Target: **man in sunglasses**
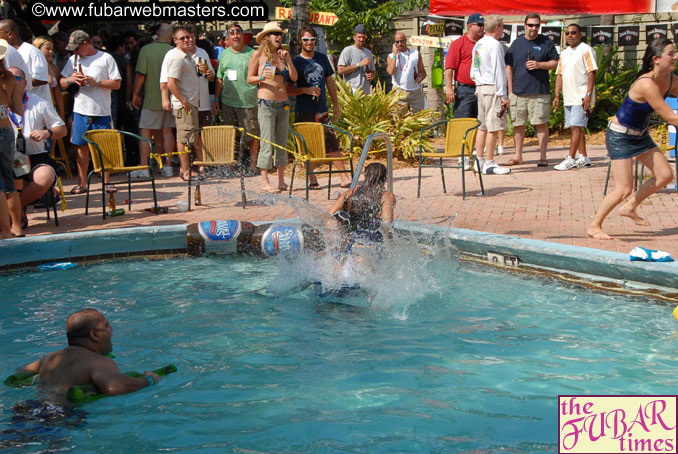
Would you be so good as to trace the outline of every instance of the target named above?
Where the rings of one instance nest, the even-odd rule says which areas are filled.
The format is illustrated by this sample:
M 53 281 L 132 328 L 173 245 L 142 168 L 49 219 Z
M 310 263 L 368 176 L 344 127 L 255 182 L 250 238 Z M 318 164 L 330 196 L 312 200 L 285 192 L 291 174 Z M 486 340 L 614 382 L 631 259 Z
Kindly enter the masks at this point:
M 594 103 L 595 92 L 594 88 L 597 69 L 596 55 L 592 48 L 582 41 L 582 33 L 579 24 L 569 24 L 566 29 L 565 34 L 568 47 L 562 51 L 556 72 L 556 81 L 553 108 L 557 110 L 559 103 L 559 96 L 562 88 L 565 117 L 565 127 L 571 128 L 571 134 L 570 149 L 567 157 L 559 164 L 555 166 L 555 170 L 569 170 L 581 167 L 589 167 L 593 164 L 587 155 L 584 129 L 587 125 L 591 109 Z M 575 158 L 576 151 L 579 150 L 580 155 Z
M 257 85 L 247 84 L 247 77 L 249 61 L 255 50 L 245 44 L 243 30 L 240 25 L 233 23 L 226 29 L 230 40 L 230 47 L 225 48 L 220 57 L 217 72 L 213 110 L 215 116 L 222 111 L 222 124 L 239 127 L 256 136 L 260 135 L 257 104 Z M 259 141 L 247 133 L 244 138 L 244 142 L 249 145 L 250 170 L 254 174 L 257 170 L 256 166 L 259 149 Z
M 295 112 L 295 122 L 317 122 L 325 124 L 331 124 L 327 103 L 327 94 L 332 98 L 334 120 L 338 119 L 341 113 L 336 87 L 333 77 L 334 72 L 328 58 L 325 54 L 315 51 L 317 40 L 317 34 L 314 28 L 310 26 L 302 26 L 298 33 L 298 40 L 302 50 L 301 54 L 292 59 L 298 75 L 297 84 L 287 81 L 287 92 L 291 95 L 296 95 Z M 325 127 L 325 143 L 327 154 L 331 156 L 341 156 L 339 143 L 332 129 Z M 320 186 L 317 179 L 317 175 L 310 175 L 309 190 L 319 190 Z M 351 181 L 347 173 L 340 173 L 342 188 L 349 188 Z M 336 160 L 334 164 L 339 171 L 345 170 L 343 162 Z M 309 168 L 313 172 L 313 163 Z
M 374 78 L 376 74 L 376 69 L 372 52 L 368 49 L 364 47 L 367 39 L 367 32 L 364 24 L 359 24 L 354 27 L 354 45 L 345 47 L 339 56 L 337 73 L 355 90 L 362 88 L 366 94 L 371 94 L 371 82 Z
M 418 51 L 407 48 L 407 36 L 402 32 L 396 32 L 392 52 L 387 58 L 387 71 L 392 77 L 392 81 L 394 89 L 399 89 L 405 95 L 400 102 L 405 104 L 415 113 L 425 109 L 426 100 L 422 90 L 421 83 L 426 76 L 425 67 Z
M 505 57 L 505 62 L 507 66 L 507 74 L 511 121 L 514 127 L 515 157 L 504 164 L 508 166 L 519 165 L 523 163 L 522 155 L 523 143 L 525 135 L 525 125 L 529 117 L 531 124 L 535 126 L 538 134 L 540 157 L 537 166 L 542 167 L 548 166 L 546 155 L 548 140 L 548 126 L 550 106 L 550 94 L 549 71 L 555 69 L 558 63 L 558 53 L 552 40 L 539 33 L 541 23 L 539 14 L 533 12 L 527 15 L 525 21 L 525 34 L 516 39 L 511 45 Z

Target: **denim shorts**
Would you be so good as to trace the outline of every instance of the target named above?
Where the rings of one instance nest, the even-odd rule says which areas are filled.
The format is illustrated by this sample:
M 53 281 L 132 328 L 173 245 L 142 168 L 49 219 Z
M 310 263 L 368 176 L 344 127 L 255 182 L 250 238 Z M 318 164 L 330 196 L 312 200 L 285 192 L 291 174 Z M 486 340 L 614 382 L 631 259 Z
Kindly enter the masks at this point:
M 586 112 L 580 104 L 578 105 L 564 106 L 565 118 L 565 128 L 578 127 L 586 127 L 588 122 L 588 117 L 586 116 Z
M 608 125 L 606 133 L 606 144 L 610 160 L 625 159 L 630 159 L 640 155 L 652 149 L 657 147 L 647 130 L 642 134 L 637 136 L 618 132 L 611 130 Z
M 15 134 L 12 127 L 2 127 L 0 130 L 0 192 L 11 193 L 15 191 L 14 178 L 14 157 L 16 149 L 15 146 Z

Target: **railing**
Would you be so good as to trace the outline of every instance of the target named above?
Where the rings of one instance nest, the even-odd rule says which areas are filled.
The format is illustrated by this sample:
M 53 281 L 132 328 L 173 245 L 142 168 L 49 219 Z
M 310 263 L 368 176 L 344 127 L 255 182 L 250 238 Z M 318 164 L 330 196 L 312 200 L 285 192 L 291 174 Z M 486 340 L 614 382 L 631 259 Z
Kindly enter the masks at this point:
M 392 168 L 393 154 L 392 147 L 389 135 L 383 132 L 377 132 L 369 135 L 363 148 L 359 162 L 358 162 L 350 188 L 354 190 L 360 177 L 361 171 L 369 151 L 370 146 L 373 140 L 379 138 L 384 138 L 387 146 L 387 188 L 389 192 L 393 192 L 392 183 Z

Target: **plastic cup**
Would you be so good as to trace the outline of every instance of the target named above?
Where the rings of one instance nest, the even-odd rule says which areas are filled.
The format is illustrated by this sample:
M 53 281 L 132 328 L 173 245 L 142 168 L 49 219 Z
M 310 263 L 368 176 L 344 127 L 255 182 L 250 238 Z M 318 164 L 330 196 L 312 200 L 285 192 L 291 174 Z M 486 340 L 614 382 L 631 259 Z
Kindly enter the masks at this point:
M 179 200 L 176 205 L 178 209 L 180 212 L 184 212 L 188 211 L 188 204 L 187 202 L 183 200 Z

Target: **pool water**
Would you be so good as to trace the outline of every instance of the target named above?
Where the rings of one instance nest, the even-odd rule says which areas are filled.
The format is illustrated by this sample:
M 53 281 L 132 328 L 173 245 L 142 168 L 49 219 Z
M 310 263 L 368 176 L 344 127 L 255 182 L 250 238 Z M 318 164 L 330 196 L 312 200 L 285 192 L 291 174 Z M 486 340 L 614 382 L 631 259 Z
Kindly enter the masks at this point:
M 34 452 L 120 453 L 131 452 L 371 453 L 506 452 L 537 453 L 557 452 L 557 394 L 673 394 L 678 385 L 677 366 L 678 326 L 670 307 L 644 300 L 606 295 L 524 275 L 501 274 L 488 268 L 459 263 L 453 252 L 439 251 L 400 261 L 386 260 L 361 277 L 363 308 L 318 298 L 318 285 L 307 286 L 304 277 L 320 278 L 331 273 L 311 257 L 289 260 L 190 258 L 109 262 L 53 272 L 32 272 L 0 276 L 3 299 L 0 338 L 5 376 L 29 361 L 65 345 L 64 322 L 69 313 L 84 307 L 96 307 L 106 314 L 114 328 L 114 352 L 121 370 L 145 370 L 174 363 L 179 369 L 157 385 L 129 395 L 103 399 L 53 421 L 23 420 L 13 406 L 36 397 L 37 388 L 2 388 L 0 395 L 0 449 Z

